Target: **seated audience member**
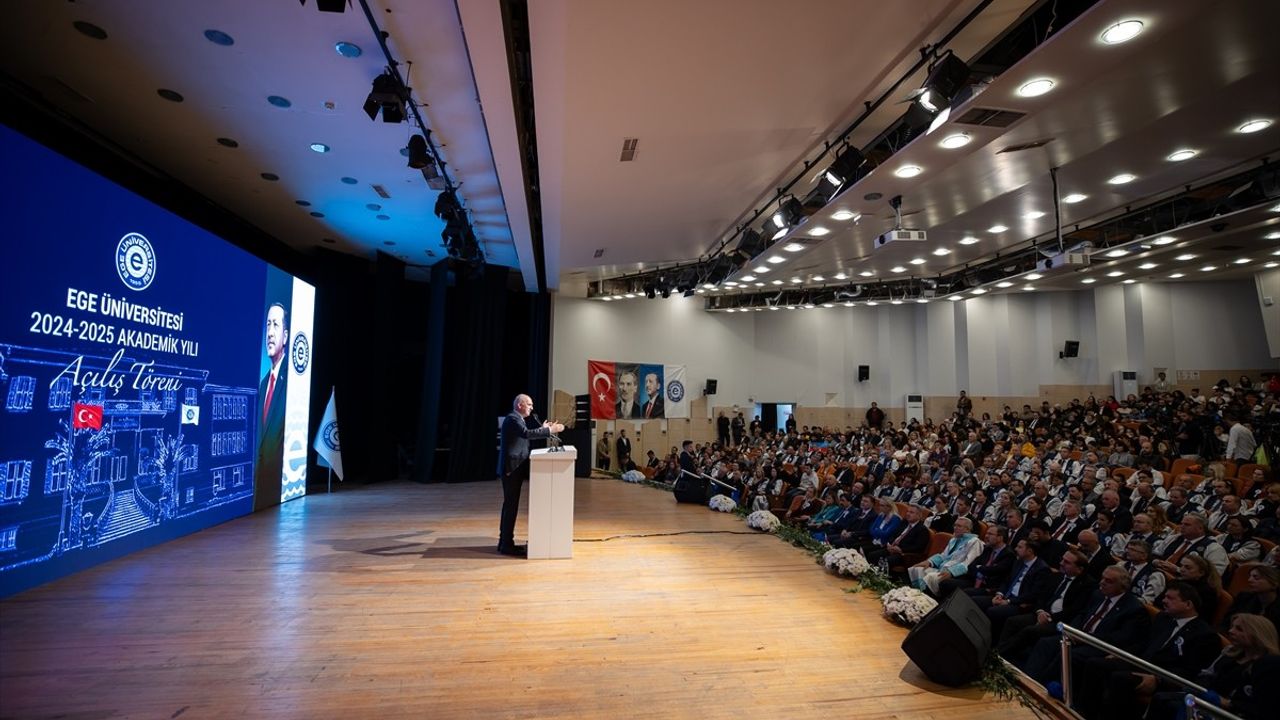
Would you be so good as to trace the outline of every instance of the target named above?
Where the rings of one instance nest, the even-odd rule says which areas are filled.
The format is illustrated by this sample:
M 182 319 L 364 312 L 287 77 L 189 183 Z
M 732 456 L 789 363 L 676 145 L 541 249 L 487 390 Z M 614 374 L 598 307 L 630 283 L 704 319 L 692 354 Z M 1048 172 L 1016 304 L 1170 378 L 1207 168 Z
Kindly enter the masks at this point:
M 1051 538 L 1047 524 L 1041 521 L 1037 521 L 1032 523 L 1029 539 L 1037 544 L 1039 557 L 1045 561 L 1050 567 L 1056 567 L 1062 556 L 1069 547 L 1065 543 Z
M 1235 615 L 1243 613 L 1263 616 L 1280 627 L 1280 602 L 1277 597 L 1280 586 L 1280 570 L 1271 566 L 1260 564 L 1252 564 L 1240 567 L 1236 572 L 1248 572 L 1248 589 L 1237 594 L 1224 617 L 1223 628 L 1229 628 L 1231 619 Z
M 835 496 L 834 501 L 830 505 L 826 506 L 808 521 L 807 528 L 814 538 L 825 541 L 827 532 L 835 523 L 838 518 L 846 517 L 854 512 L 854 508 L 850 502 L 848 496 L 841 492 Z
M 903 529 L 885 546 L 869 549 L 866 553 L 866 559 L 873 564 L 881 563 L 891 571 L 895 571 L 924 553 L 928 548 L 931 537 L 930 531 L 921 521 L 922 509 L 918 506 L 913 505 L 908 507 L 907 515 Z
M 1253 536 L 1253 529 L 1248 519 L 1240 515 L 1235 515 L 1228 518 L 1224 525 L 1224 534 L 1216 538 L 1227 554 L 1229 561 L 1237 566 L 1257 560 L 1261 557 L 1261 546 Z
M 1166 585 L 1166 576 L 1150 562 L 1151 548 L 1144 540 L 1131 540 L 1126 547 L 1124 554 L 1125 562 L 1121 565 L 1130 576 L 1132 593 L 1145 603 L 1154 604 L 1159 596 L 1164 592 Z
M 808 486 L 802 494 L 793 499 L 783 519 L 790 525 L 802 525 L 806 523 L 822 509 L 822 503 L 816 499 L 816 489 Z
M 857 513 L 843 524 L 838 523 L 827 532 L 827 541 L 835 547 L 847 548 L 855 546 L 870 537 L 871 529 L 874 524 L 880 517 L 876 510 L 877 501 L 869 494 L 863 494 L 860 499 Z
M 1121 567 L 1113 566 L 1105 570 L 1098 587 L 1083 611 L 1068 624 L 1105 642 L 1128 652 L 1136 652 L 1147 640 L 1150 618 L 1141 602 L 1131 593 L 1129 577 Z M 1042 684 L 1059 681 L 1061 672 L 1060 638 L 1051 636 L 1040 639 L 1035 645 L 1022 669 L 1030 676 Z M 1073 674 L 1081 661 L 1104 656 L 1103 652 L 1089 645 L 1074 644 L 1071 649 Z
M 1221 580 L 1214 567 L 1200 555 L 1184 555 L 1178 565 L 1176 574 L 1172 578 L 1172 582 L 1181 582 L 1192 587 L 1200 597 L 1199 608 L 1205 618 L 1212 620 L 1218 608 L 1218 591 L 1222 589 Z M 1161 606 L 1163 596 L 1154 603 L 1157 607 Z
M 1166 591 L 1162 604 L 1163 611 L 1152 621 L 1148 644 L 1138 655 L 1150 663 L 1181 677 L 1192 679 L 1218 655 L 1221 645 L 1217 634 L 1200 615 L 1200 595 L 1187 583 L 1175 582 Z M 1173 685 L 1163 684 L 1153 675 L 1133 671 L 1133 666 L 1118 658 L 1100 657 L 1083 662 L 1078 677 L 1077 708 L 1087 718 L 1102 718 L 1106 720 L 1130 720 L 1142 715 L 1137 694 L 1149 695 L 1159 689 L 1175 689 Z
M 1187 513 L 1180 522 L 1180 533 L 1166 542 L 1160 553 L 1160 559 L 1155 561 L 1157 566 L 1168 574 L 1176 574 L 1178 561 L 1183 557 L 1189 554 L 1199 555 L 1209 561 L 1215 568 L 1219 576 L 1227 569 L 1228 559 L 1226 551 L 1211 537 L 1206 534 L 1206 522 L 1204 516 L 1194 513 Z
M 872 525 L 869 535 L 859 543 L 858 548 L 866 555 L 869 551 L 882 549 L 886 545 L 898 534 L 905 522 L 904 518 L 899 515 L 896 504 L 888 498 L 880 498 L 878 502 L 879 512 L 878 518 Z
M 1008 619 L 1017 615 L 1031 612 L 1041 603 L 1043 594 L 1049 591 L 1048 585 L 1052 580 L 1052 574 L 1048 565 L 1038 556 L 1039 544 L 1030 540 L 1021 540 L 1015 548 L 1015 559 L 1008 579 L 1003 587 L 993 595 L 973 590 L 966 591 L 977 606 L 985 612 L 991 621 L 993 638 L 999 638 L 1003 623 Z
M 1070 549 L 1064 555 L 1060 563 L 1061 576 L 1054 578 L 1056 585 L 1034 612 L 1015 616 L 1006 621 L 997 644 L 1000 655 L 1016 665 L 1024 663 L 1029 652 L 1040 639 L 1059 634 L 1055 625 L 1059 622 L 1068 622 L 1080 613 L 1097 587 L 1097 580 L 1085 573 L 1087 560 L 1082 552 Z
M 1251 720 L 1270 720 L 1280 705 L 1280 645 L 1274 625 L 1258 615 L 1241 614 L 1234 617 L 1227 632 L 1228 644 L 1211 664 L 1190 680 L 1208 689 L 1220 697 L 1220 707 L 1236 716 Z M 1145 716 L 1146 720 L 1172 720 L 1185 716 L 1185 690 L 1156 692 Z
M 934 499 L 933 509 L 929 516 L 924 520 L 924 524 L 931 530 L 935 532 L 952 532 L 954 524 L 955 517 L 950 510 L 949 504 L 947 500 L 944 496 L 939 496 Z
M 1075 543 L 1080 532 L 1090 526 L 1081 512 L 1081 503 L 1076 500 L 1068 500 L 1062 504 L 1063 510 L 1061 516 L 1052 525 L 1050 529 L 1050 538 L 1070 545 Z
M 972 531 L 973 521 L 967 517 L 960 517 L 955 520 L 953 537 L 949 540 L 942 552 L 929 557 L 908 569 L 908 576 L 912 584 L 918 589 L 927 591 L 936 597 L 940 595 L 939 584 L 943 581 L 968 573 L 969 565 L 982 552 L 983 544 Z
M 982 553 L 970 564 L 968 572 L 961 576 L 943 580 L 939 584 L 939 598 L 945 598 L 953 591 L 972 589 L 981 593 L 991 588 L 991 593 L 1002 587 L 1015 559 L 1013 550 L 1007 547 L 1008 530 L 1002 526 L 992 525 L 987 528 L 984 538 L 985 547 Z
M 1087 575 L 1096 578 L 1100 577 L 1103 569 L 1118 562 L 1111 554 L 1109 550 L 1102 545 L 1098 536 L 1091 530 L 1084 530 L 1079 533 L 1077 546 L 1079 550 L 1085 554 L 1088 560 L 1088 564 L 1085 571 Z

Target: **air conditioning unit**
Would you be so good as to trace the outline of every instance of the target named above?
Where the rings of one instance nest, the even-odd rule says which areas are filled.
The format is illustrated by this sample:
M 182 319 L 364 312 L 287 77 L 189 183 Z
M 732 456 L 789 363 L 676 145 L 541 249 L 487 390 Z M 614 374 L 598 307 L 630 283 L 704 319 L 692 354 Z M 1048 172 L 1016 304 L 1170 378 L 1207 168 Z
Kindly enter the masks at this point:
M 905 418 L 908 423 L 913 420 L 924 422 L 924 410 L 923 395 L 919 394 L 907 394 L 905 404 Z
M 1061 270 L 1076 270 L 1088 267 L 1090 262 L 1088 254 L 1081 252 L 1067 252 L 1053 257 L 1040 260 L 1037 264 L 1037 269 L 1042 273 Z
M 1124 370 L 1113 372 L 1113 394 L 1117 400 L 1122 401 L 1130 395 L 1137 395 L 1138 391 L 1138 371 Z
M 878 248 L 893 242 L 925 242 L 927 239 L 927 233 L 923 230 L 895 229 L 887 232 L 878 237 L 876 241 L 876 247 Z

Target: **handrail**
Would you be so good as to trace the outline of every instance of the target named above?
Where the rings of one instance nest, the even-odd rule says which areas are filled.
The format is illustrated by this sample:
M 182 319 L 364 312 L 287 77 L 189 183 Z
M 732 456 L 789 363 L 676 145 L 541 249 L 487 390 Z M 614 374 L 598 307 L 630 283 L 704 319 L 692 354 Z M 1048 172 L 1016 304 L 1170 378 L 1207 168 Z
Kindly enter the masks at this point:
M 1162 668 L 1065 623 L 1059 622 L 1057 628 L 1062 636 L 1062 676 L 1063 700 L 1070 708 L 1072 699 L 1070 660 L 1070 647 L 1073 642 L 1078 642 L 1106 652 L 1130 664 L 1147 673 L 1202 694 L 1208 692 L 1208 689 Z M 1196 702 L 1197 707 L 1203 706 L 1217 716 L 1229 720 L 1244 720 L 1237 716 L 1208 703 Z M 1200 699 L 1188 693 L 1189 698 Z
M 1201 712 L 1205 712 L 1213 716 L 1227 719 L 1228 720 L 1242 720 L 1241 718 L 1193 694 L 1188 693 L 1184 698 L 1184 702 L 1188 710 L 1188 718 L 1192 720 L 1199 717 Z

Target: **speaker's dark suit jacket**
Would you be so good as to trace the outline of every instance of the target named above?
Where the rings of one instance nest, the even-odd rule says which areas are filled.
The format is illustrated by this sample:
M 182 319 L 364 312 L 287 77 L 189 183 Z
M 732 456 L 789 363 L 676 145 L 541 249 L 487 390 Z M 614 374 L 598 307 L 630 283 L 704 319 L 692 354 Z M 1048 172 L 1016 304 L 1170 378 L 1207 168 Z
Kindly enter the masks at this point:
M 257 454 L 254 471 L 254 509 L 258 510 L 279 504 L 282 484 L 284 427 L 287 384 L 289 373 L 288 352 L 281 359 L 281 365 L 265 420 L 262 414 L 262 404 L 266 401 L 270 372 L 261 379 L 259 390 L 259 401 L 256 419 L 259 423 Z
M 550 437 L 550 429 L 536 424 L 530 426 L 534 421 L 523 418 L 513 410 L 504 418 L 501 430 L 501 443 L 497 470 L 498 476 L 502 477 L 519 469 L 530 457 L 530 440 Z

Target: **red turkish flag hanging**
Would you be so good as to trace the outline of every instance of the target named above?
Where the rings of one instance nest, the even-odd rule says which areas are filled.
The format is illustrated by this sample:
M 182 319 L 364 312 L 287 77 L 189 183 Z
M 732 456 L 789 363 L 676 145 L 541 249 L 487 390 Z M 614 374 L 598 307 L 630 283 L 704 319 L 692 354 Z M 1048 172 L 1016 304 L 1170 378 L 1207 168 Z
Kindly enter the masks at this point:
M 591 418 L 596 419 L 615 419 L 615 405 L 617 401 L 616 387 L 614 383 L 615 373 L 615 363 L 588 360 L 588 386 L 591 399 Z
M 99 406 L 79 403 L 75 403 L 73 407 L 73 428 L 78 429 L 88 428 L 101 430 L 102 426 L 103 412 L 103 408 Z

